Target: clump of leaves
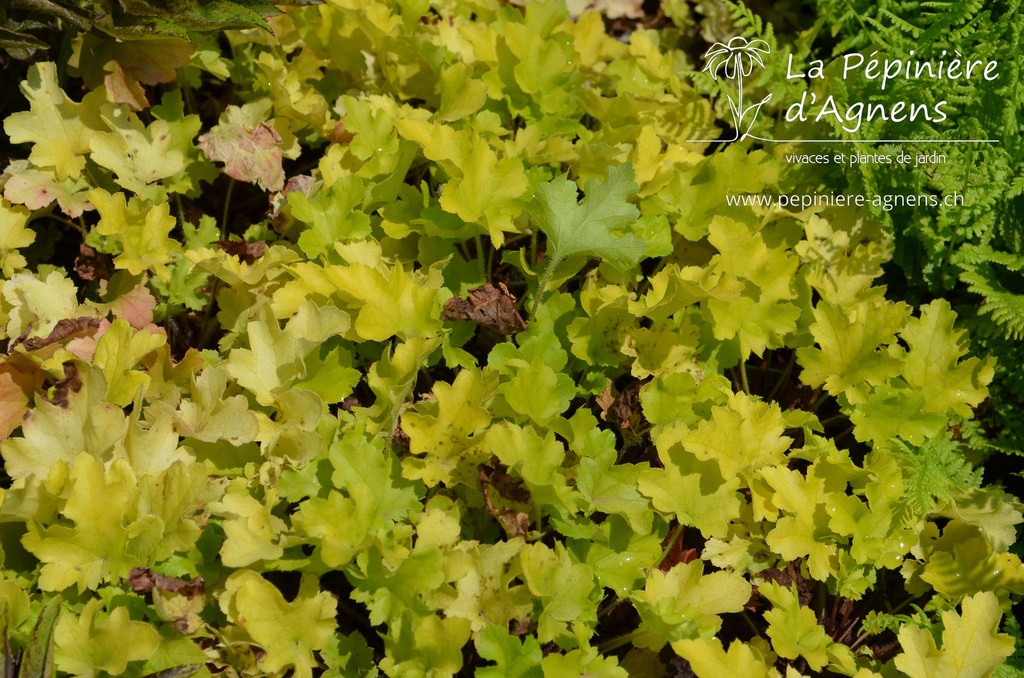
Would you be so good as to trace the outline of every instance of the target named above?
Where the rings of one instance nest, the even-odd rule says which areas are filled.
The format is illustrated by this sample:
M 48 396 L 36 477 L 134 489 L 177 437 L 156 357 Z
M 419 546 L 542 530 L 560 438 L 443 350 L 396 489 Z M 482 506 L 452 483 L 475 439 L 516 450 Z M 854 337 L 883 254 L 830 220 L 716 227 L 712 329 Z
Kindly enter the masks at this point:
M 0 599 L 6 602 L 11 647 L 32 647 L 39 617 L 52 626 L 53 667 L 68 675 L 393 675 L 662 675 L 676 669 L 716 677 L 739 667 L 764 675 L 988 674 L 1015 650 L 999 624 L 1008 596 L 1024 590 L 1024 567 L 1013 550 L 1022 507 L 1000 487 L 983 483 L 964 443 L 996 371 L 991 356 L 975 355 L 950 303 L 940 297 L 917 307 L 888 297 L 880 281 L 894 244 L 872 215 L 852 207 L 788 213 L 726 203 L 726 190 L 793 189 L 800 176 L 768 152 L 732 145 L 709 154 L 706 139 L 720 123 L 710 103 L 688 83 L 688 55 L 675 47 L 663 18 L 570 14 L 559 4 L 373 2 L 298 7 L 267 21 L 273 29 L 225 32 L 229 54 L 202 42 L 156 84 L 89 61 L 110 47 L 84 38 L 74 47 L 82 86 L 68 87 L 52 62 L 34 65 L 21 87 L 29 103 L 3 123 L 20 152 L 0 178 L 0 449 L 7 478 L 0 499 Z

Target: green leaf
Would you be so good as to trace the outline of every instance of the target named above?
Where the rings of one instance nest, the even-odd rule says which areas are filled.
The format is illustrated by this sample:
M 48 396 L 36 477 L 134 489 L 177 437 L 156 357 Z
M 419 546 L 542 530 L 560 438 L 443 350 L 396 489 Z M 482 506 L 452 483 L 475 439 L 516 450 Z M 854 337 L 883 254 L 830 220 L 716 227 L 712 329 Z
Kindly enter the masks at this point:
M 433 614 L 413 623 L 405 616 L 399 624 L 392 625 L 390 631 L 384 638 L 386 656 L 381 663 L 382 670 L 389 675 L 454 676 L 463 666 L 462 648 L 470 638 L 469 622 L 458 618 L 442 618 Z
M 646 245 L 629 230 L 639 216 L 639 210 L 627 200 L 636 194 L 638 186 L 633 180 L 633 168 L 629 163 L 610 168 L 604 181 L 593 179 L 586 182 L 584 199 L 577 204 L 577 185 L 562 175 L 537 187 L 539 209 L 533 214 L 540 228 L 548 236 L 552 260 L 562 260 L 574 256 L 598 256 L 623 271 L 638 263 L 646 251 Z
M 273 404 L 280 393 L 296 379 L 306 377 L 303 359 L 327 339 L 348 329 L 350 320 L 345 312 L 333 307 L 322 308 L 308 301 L 303 305 L 282 330 L 268 307 L 264 306 L 258 318 L 246 324 L 250 349 L 232 348 L 227 363 L 227 372 L 255 395 L 258 402 L 265 405 Z
M 685 639 L 674 642 L 672 646 L 677 653 L 688 661 L 692 670 L 698 678 L 719 678 L 723 676 L 741 676 L 745 678 L 776 678 L 779 674 L 755 645 L 737 640 L 732 641 L 727 652 L 723 649 L 721 641 L 716 638 L 700 638 L 698 639 Z
M 477 652 L 481 657 L 495 663 L 495 665 L 476 669 L 475 678 L 543 678 L 543 673 L 540 667 L 543 656 L 539 642 L 532 636 L 527 636 L 521 640 L 509 634 L 505 629 L 492 624 L 487 626 L 479 635 L 477 642 Z

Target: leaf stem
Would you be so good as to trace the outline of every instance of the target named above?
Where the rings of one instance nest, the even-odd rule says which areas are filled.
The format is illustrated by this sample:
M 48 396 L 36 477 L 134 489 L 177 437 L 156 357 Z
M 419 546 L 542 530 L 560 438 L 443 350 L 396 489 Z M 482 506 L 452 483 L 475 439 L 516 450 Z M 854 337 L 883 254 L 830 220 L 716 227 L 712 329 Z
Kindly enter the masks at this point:
M 485 269 L 485 257 L 483 253 L 482 240 L 480 233 L 476 232 L 474 235 L 474 240 L 480 278 L 482 283 L 488 283 L 490 278 L 489 270 Z
M 741 360 L 740 365 L 740 374 L 743 392 L 747 395 L 750 395 L 750 390 L 747 373 L 745 360 Z
M 224 240 L 227 238 L 227 225 L 233 189 L 235 184 L 235 179 L 230 177 L 230 182 L 227 189 L 224 203 L 224 207 L 222 216 L 220 234 L 221 239 Z
M 676 541 L 680 538 L 685 526 L 681 523 L 679 523 L 670 535 L 670 538 L 663 550 L 661 555 L 654 568 L 660 568 L 661 565 L 668 556 Z
M 551 258 L 539 283 L 535 297 L 532 306 L 530 316 L 531 321 L 535 319 L 542 297 L 553 275 L 555 268 L 562 262 L 562 257 L 556 255 Z

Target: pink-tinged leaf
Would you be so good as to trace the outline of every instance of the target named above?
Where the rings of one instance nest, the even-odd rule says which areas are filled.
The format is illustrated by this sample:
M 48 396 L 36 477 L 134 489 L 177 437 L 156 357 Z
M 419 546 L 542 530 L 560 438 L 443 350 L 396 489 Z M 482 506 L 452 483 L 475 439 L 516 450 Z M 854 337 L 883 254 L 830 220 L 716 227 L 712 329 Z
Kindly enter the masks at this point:
M 110 72 L 104 77 L 104 85 L 112 101 L 119 104 L 125 104 L 135 111 L 140 111 L 149 107 L 149 103 L 142 85 L 117 61 L 111 60 L 106 67 Z
M 201 136 L 198 145 L 211 160 L 225 163 L 224 170 L 227 175 L 237 180 L 254 183 L 266 190 L 279 191 L 284 187 L 283 155 L 281 147 L 281 136 L 269 123 L 261 122 L 254 129 L 239 123 L 228 123 L 215 126 L 210 132 Z
M 149 108 L 150 104 L 142 86 L 173 82 L 177 76 L 176 69 L 186 66 L 196 46 L 186 40 L 176 39 L 141 40 L 122 41 L 93 32 L 85 36 L 75 56 L 74 60 L 89 88 L 96 88 L 102 83 L 111 101 L 126 105 L 137 111 Z
M 98 340 L 107 330 L 110 326 L 110 320 L 103 319 L 92 334 L 85 336 L 73 339 L 68 343 L 66 347 L 68 351 L 81 360 L 88 361 L 92 361 L 94 356 Z
M 135 329 L 147 328 L 151 331 L 163 334 L 163 329 L 152 325 L 153 321 L 153 313 L 157 302 L 146 286 L 140 284 L 110 304 L 110 309 L 117 317 L 125 319 Z
M 0 440 L 6 439 L 14 430 L 20 426 L 24 415 L 28 412 L 28 398 L 23 391 L 15 382 L 10 373 L 0 373 Z
M 5 171 L 3 178 L 4 198 L 13 203 L 23 205 L 32 210 L 38 210 L 47 207 L 56 200 L 62 212 L 72 218 L 77 218 L 85 211 L 95 209 L 86 196 L 89 185 L 85 180 L 68 178 L 58 182 L 51 171 L 42 171 L 32 167 L 28 161 L 20 160 L 11 163 Z

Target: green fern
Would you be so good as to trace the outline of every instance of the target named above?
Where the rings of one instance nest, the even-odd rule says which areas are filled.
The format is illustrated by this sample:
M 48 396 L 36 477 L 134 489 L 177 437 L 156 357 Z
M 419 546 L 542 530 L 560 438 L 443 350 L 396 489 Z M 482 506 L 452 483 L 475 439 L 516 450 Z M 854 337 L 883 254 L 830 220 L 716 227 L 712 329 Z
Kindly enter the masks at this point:
M 975 469 L 963 455 L 960 442 L 948 437 L 942 439 L 932 439 L 917 447 L 909 445 L 898 439 L 894 440 L 897 458 L 904 471 L 905 501 L 908 508 L 917 515 L 925 515 L 937 506 L 949 502 L 957 492 L 971 486 L 977 486 L 981 480 L 981 469 Z

